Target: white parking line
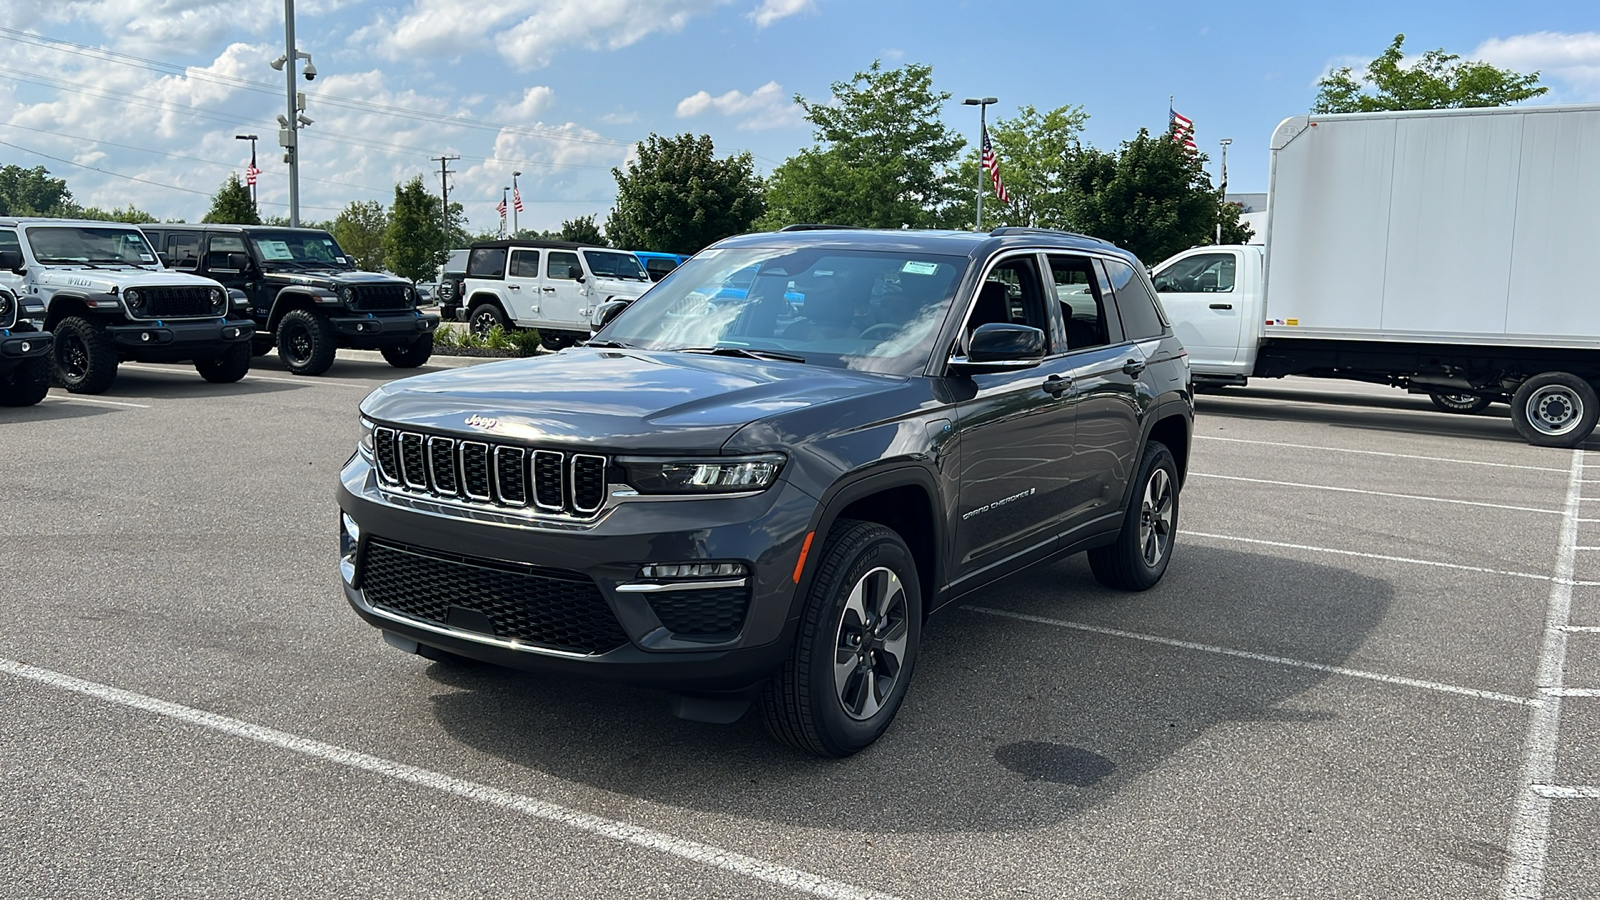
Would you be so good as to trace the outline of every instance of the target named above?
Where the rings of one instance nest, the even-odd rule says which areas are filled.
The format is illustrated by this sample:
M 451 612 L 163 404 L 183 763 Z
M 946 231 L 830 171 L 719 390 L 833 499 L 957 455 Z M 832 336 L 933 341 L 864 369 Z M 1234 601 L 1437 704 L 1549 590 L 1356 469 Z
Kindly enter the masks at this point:
M 1534 573 L 1522 572 L 1411 558 L 1274 541 L 1191 531 L 1182 531 L 1185 536 L 1260 545 L 1311 552 L 1346 556 L 1432 567 L 1460 570 L 1478 573 L 1543 581 L 1551 581 L 1551 576 Z
M 1561 705 L 1573 589 L 1572 583 L 1579 529 L 1578 511 L 1582 494 L 1584 450 L 1573 450 L 1555 571 L 1548 599 L 1544 632 L 1537 667 L 1537 686 L 1542 700 L 1532 706 L 1519 782 L 1521 786 L 1508 837 L 1509 862 L 1500 894 L 1504 900 L 1537 900 L 1543 896 L 1551 811 L 1551 798 L 1540 793 L 1540 786 L 1549 785 L 1555 776 Z
M 1377 496 L 1487 508 L 1551 515 L 1562 515 L 1561 511 L 1456 499 L 1330 486 L 1196 472 L 1191 472 L 1189 476 L 1251 483 L 1343 493 Z
M 1541 796 L 1550 799 L 1600 799 L 1600 786 L 1577 785 L 1571 786 L 1542 784 L 1533 786 L 1533 790 Z
M 1569 625 L 1564 627 L 1564 630 L 1569 633 L 1600 633 L 1600 626 L 1577 626 Z
M 1566 472 L 1565 468 L 1534 466 L 1450 458 L 1336 447 L 1296 444 L 1205 435 L 1195 435 L 1193 439 L 1266 446 L 1277 448 L 1288 448 L 1347 453 L 1431 462 L 1484 466 L 1535 471 Z
M 259 375 L 253 371 L 245 375 L 241 381 L 253 380 L 302 386 L 310 386 L 323 385 L 356 388 L 371 390 L 371 386 L 312 376 L 287 378 Z M 192 371 L 177 367 L 134 363 L 122 363 L 120 367 L 142 371 L 185 376 L 194 375 Z
M 119 407 L 149 409 L 150 405 L 120 401 L 116 401 L 68 395 L 49 394 L 46 399 L 53 400 L 115 406 Z
M 1593 698 L 1600 697 L 1600 689 L 1594 688 L 1582 688 L 1560 687 L 1542 689 L 1541 694 L 1545 696 L 1568 698 Z
M 962 609 L 1034 623 L 1151 643 L 1340 675 L 1484 700 L 1522 705 L 1538 705 L 1536 700 L 1502 693 L 1355 669 L 1152 635 L 974 605 L 962 605 Z
M 892 896 L 661 832 L 586 813 L 505 790 L 359 752 L 255 724 L 17 662 L 0 657 L 0 672 L 93 698 L 155 714 L 211 730 L 399 781 L 436 790 L 635 846 L 680 857 L 704 865 L 815 896 L 840 900 L 896 900 Z

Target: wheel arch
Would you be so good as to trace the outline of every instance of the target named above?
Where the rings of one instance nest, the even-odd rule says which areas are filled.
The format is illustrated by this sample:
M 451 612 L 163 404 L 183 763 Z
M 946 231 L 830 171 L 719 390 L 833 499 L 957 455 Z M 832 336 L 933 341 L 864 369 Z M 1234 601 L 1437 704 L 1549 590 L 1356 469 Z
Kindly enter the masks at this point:
M 493 305 L 500 310 L 501 314 L 508 323 L 514 324 L 514 320 L 509 313 L 502 297 L 494 292 L 481 290 L 472 294 L 461 304 L 461 308 L 470 316 L 471 310 L 477 306 L 487 303 Z
M 45 330 L 51 330 L 62 320 L 71 316 L 92 317 L 95 313 L 89 306 L 86 297 L 76 294 L 58 294 L 50 298 L 47 304 L 47 310 L 45 318 Z
M 266 329 L 269 333 L 274 333 L 283 316 L 292 311 L 300 309 L 316 310 L 316 305 L 312 296 L 304 291 L 292 288 L 285 288 L 275 298 L 269 316 Z
M 877 523 L 896 531 L 906 543 L 916 563 L 921 590 L 923 619 L 929 615 L 945 576 L 946 524 L 937 512 L 941 509 L 936 477 L 925 467 L 913 463 L 886 469 L 878 469 L 858 475 L 836 484 L 826 493 L 811 531 L 820 538 L 811 544 L 795 595 L 797 608 L 810 589 L 823 542 L 839 519 L 852 519 Z

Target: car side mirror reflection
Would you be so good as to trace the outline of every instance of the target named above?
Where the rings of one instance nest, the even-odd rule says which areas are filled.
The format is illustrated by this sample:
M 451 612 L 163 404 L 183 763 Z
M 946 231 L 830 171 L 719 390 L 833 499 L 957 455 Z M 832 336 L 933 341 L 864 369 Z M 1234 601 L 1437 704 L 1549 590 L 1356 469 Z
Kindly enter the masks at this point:
M 951 368 L 958 372 L 969 373 L 1033 367 L 1039 364 L 1046 352 L 1046 342 L 1043 330 L 1029 326 L 1005 323 L 986 323 L 978 327 L 971 336 L 966 357 L 952 357 Z
M 597 307 L 591 317 L 591 326 L 594 331 L 598 331 L 603 328 L 631 305 L 631 301 L 619 300 L 612 300 L 601 304 Z

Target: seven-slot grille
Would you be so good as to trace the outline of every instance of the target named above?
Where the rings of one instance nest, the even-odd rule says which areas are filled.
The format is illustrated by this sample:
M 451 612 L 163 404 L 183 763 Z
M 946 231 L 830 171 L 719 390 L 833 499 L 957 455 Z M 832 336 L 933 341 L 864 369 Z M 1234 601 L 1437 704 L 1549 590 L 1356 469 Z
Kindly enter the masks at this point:
M 210 287 L 141 287 L 135 288 L 143 299 L 139 314 L 149 318 L 174 318 L 218 315 L 224 310 L 215 304 Z
M 600 455 L 526 449 L 518 446 L 469 440 L 380 427 L 374 429 L 374 453 L 379 474 L 384 484 L 444 499 L 509 508 L 530 508 L 545 513 L 587 517 L 597 513 L 605 500 L 607 459 Z
M 356 285 L 352 287 L 352 301 L 349 308 L 356 311 L 390 311 L 411 309 L 411 302 L 408 288 L 402 284 L 378 284 L 376 285 Z

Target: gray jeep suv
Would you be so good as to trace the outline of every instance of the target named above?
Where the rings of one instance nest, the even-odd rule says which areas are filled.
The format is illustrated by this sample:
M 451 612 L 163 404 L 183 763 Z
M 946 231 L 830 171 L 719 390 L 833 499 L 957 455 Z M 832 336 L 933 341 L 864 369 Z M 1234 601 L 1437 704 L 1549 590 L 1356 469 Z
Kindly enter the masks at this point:
M 811 753 L 841 757 L 869 745 L 892 721 L 912 674 L 927 614 L 1022 567 L 1085 551 L 1098 580 L 1140 591 L 1158 583 L 1171 558 L 1194 410 L 1185 352 L 1163 317 L 1143 266 L 1128 253 L 1092 238 L 1025 228 L 982 233 L 806 229 L 731 238 L 706 249 L 614 318 L 584 348 L 391 382 L 360 404 L 361 444 L 340 475 L 341 571 L 347 601 L 393 645 L 438 660 L 471 659 L 627 681 L 673 691 L 680 716 L 731 722 L 755 699 L 773 736 Z

